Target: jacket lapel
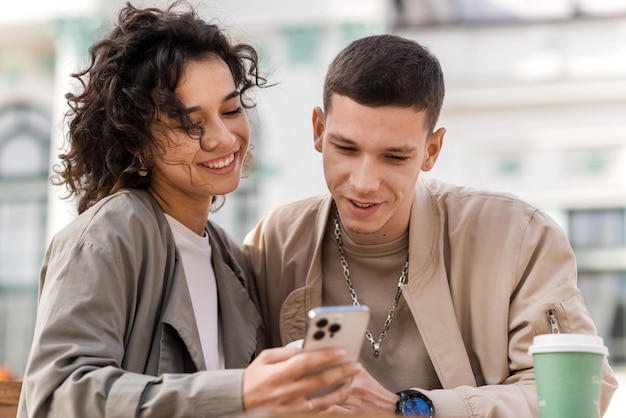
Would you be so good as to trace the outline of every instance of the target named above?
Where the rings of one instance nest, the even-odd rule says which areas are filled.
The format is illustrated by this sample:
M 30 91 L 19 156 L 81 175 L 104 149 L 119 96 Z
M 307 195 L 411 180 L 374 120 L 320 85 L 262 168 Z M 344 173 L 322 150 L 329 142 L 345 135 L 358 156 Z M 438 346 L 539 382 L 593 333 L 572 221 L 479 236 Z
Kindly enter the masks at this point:
M 259 313 L 251 300 L 244 283 L 243 272 L 237 272 L 241 277 L 224 261 L 231 258 L 222 253 L 226 250 L 214 232 L 210 230 L 210 237 L 212 241 L 213 261 L 218 292 L 220 327 L 225 364 L 225 368 L 244 368 L 249 364 L 255 354 L 257 343 L 257 331 L 261 321 Z
M 244 272 L 238 270 L 237 275 L 225 260 L 231 260 L 223 241 L 215 230 L 209 226 L 209 237 L 212 249 L 212 260 L 215 273 L 219 305 L 220 334 L 226 368 L 242 368 L 247 366 L 253 357 L 256 349 L 256 333 L 260 323 L 260 317 L 244 286 L 243 281 Z M 205 370 L 206 368 L 194 313 L 187 283 L 182 266 L 180 255 L 176 249 L 176 264 L 171 286 L 166 290 L 165 306 L 162 318 L 162 322 L 171 326 L 176 332 L 184 344 L 197 370 Z M 161 349 L 159 370 L 172 370 L 173 365 L 181 363 L 180 354 Z
M 166 295 L 162 322 L 171 326 L 176 332 L 183 342 L 197 370 L 202 370 L 206 369 L 196 322 L 188 287 L 182 266 L 182 261 L 177 249 L 176 251 L 176 264 L 173 279 Z M 180 363 L 179 353 L 161 349 L 159 370 L 172 370 L 171 365 Z
M 462 337 L 459 330 L 451 295 L 445 266 L 441 233 L 444 229 L 430 192 L 422 183 L 418 182 L 411 215 L 410 241 L 409 280 L 403 291 L 417 326 L 444 390 L 463 385 L 476 386 L 476 383 Z

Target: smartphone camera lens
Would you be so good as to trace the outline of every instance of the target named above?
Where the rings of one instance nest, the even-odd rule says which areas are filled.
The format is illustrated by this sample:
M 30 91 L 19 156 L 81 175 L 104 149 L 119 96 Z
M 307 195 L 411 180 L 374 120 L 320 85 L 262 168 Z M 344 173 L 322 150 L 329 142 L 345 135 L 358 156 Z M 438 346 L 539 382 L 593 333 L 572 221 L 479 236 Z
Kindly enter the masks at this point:
M 339 324 L 335 323 L 331 325 L 330 324 L 329 331 L 333 334 L 339 331 L 341 327 Z
M 328 324 L 328 320 L 325 318 L 320 318 L 322 319 L 318 320 L 316 324 L 318 328 L 320 328 L 324 327 Z
M 324 338 L 325 334 L 325 332 L 323 331 L 316 331 L 313 336 L 315 340 L 320 340 Z

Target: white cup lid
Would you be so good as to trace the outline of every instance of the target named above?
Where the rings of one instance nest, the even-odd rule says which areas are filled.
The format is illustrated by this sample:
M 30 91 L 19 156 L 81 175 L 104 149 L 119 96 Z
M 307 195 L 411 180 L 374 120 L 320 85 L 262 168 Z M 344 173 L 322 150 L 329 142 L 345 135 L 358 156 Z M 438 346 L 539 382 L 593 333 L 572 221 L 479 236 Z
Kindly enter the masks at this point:
M 586 352 L 600 354 L 608 357 L 608 348 L 604 346 L 603 339 L 599 336 L 584 334 L 574 334 L 561 333 L 557 334 L 545 334 L 534 336 L 533 343 L 529 348 L 529 354 L 542 353 L 565 352 Z

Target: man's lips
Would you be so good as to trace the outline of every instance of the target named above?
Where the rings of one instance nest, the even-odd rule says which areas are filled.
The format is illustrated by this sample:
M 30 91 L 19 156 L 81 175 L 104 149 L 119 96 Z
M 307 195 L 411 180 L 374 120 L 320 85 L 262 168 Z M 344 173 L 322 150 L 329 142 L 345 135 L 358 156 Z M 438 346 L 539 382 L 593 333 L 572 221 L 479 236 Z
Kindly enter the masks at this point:
M 352 204 L 357 207 L 362 209 L 366 209 L 371 207 L 375 205 L 377 203 L 372 203 L 360 202 L 355 200 L 349 199 Z

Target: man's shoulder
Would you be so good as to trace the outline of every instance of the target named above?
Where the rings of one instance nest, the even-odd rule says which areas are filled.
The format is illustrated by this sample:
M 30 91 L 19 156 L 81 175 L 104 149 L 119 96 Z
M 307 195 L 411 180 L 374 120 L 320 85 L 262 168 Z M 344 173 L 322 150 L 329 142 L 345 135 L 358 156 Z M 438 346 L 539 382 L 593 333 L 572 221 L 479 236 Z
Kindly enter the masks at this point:
M 267 219 L 273 219 L 279 222 L 286 222 L 290 220 L 302 218 L 316 217 L 328 204 L 330 199 L 330 195 L 318 195 L 280 205 L 270 210 L 265 217 Z
M 268 211 L 258 224 L 255 230 L 267 236 L 275 236 L 290 237 L 303 235 L 308 236 L 323 229 L 332 200 L 330 195 L 319 195 L 288 203 L 277 206 Z
M 467 237 L 474 239 L 482 236 L 495 242 L 499 237 L 504 238 L 511 236 L 512 231 L 522 232 L 530 230 L 535 231 L 552 231 L 564 236 L 563 229 L 550 215 L 514 194 L 506 192 L 480 189 L 456 185 L 429 179 L 422 182 L 422 193 L 429 194 L 426 199 L 430 199 L 424 207 L 431 207 L 433 211 L 433 217 L 438 225 L 446 226 L 447 231 L 456 231 L 455 239 L 459 239 L 460 233 L 465 233 Z
M 537 211 L 536 207 L 514 194 L 509 192 L 504 191 L 483 189 L 449 183 L 435 179 L 429 178 L 421 181 L 421 183 L 428 191 L 432 199 L 439 204 L 454 209 L 468 209 L 481 208 L 482 211 L 492 208 L 496 210 L 506 207 L 510 210 L 518 210 L 529 213 Z

